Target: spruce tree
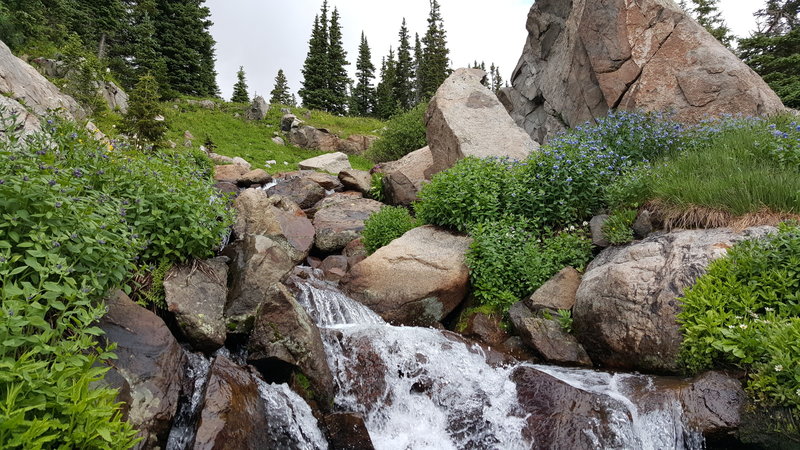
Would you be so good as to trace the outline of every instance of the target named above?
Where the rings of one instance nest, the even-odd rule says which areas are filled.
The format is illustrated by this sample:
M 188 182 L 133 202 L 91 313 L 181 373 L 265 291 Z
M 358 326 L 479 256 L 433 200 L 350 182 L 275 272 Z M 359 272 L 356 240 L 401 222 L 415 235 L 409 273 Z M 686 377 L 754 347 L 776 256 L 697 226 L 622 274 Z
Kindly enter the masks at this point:
M 329 102 L 325 110 L 334 114 L 343 115 L 347 113 L 348 96 L 348 92 L 347 88 L 350 82 L 349 76 L 345 67 L 349 64 L 346 58 L 346 52 L 343 47 L 342 34 L 338 10 L 334 8 L 331 18 L 329 30 L 329 35 L 328 58 L 330 70 L 328 80 Z
M 164 120 L 159 97 L 159 89 L 156 79 L 152 75 L 148 74 L 141 77 L 130 95 L 128 110 L 123 119 L 123 131 L 131 136 L 138 147 L 143 149 L 150 145 L 160 146 L 168 128 L 167 124 Z
M 741 58 L 762 77 L 778 95 L 786 106 L 793 108 L 800 108 L 800 25 L 800 0 L 767 0 L 765 7 L 757 12 L 758 28 L 750 37 L 739 40 L 739 49 Z
M 291 106 L 293 105 L 292 95 L 289 92 L 288 82 L 282 69 L 279 69 L 275 79 L 275 85 L 270 94 L 270 103 Z
M 731 31 L 727 26 L 721 16 L 721 12 L 718 7 L 719 0 L 688 0 L 689 4 L 684 0 L 680 2 L 682 7 L 694 17 L 698 22 L 701 25 L 718 40 L 730 49 L 733 39 Z
M 396 73 L 396 62 L 394 59 L 394 50 L 390 48 L 388 56 L 382 60 L 381 75 L 381 80 L 378 85 L 376 91 L 376 102 L 375 115 L 382 119 L 388 119 L 397 112 L 398 108 L 397 102 L 394 96 L 394 91 L 393 87 L 395 83 Z
M 125 89 L 132 90 L 142 76 L 149 74 L 155 77 L 160 86 L 166 86 L 166 63 L 160 51 L 158 41 L 156 37 L 156 27 L 153 19 L 157 14 L 155 0 L 140 0 L 132 3 L 126 7 L 129 14 L 128 26 L 123 30 L 124 42 L 111 47 L 109 51 L 109 65 L 116 73 Z
M 249 96 L 247 90 L 248 88 L 245 79 L 245 73 L 241 65 L 237 73 L 237 82 L 234 84 L 232 97 L 230 102 L 243 103 L 247 103 L 250 101 Z
M 418 32 L 415 35 L 414 59 L 413 66 L 413 74 L 414 104 L 415 106 L 422 101 L 422 95 L 420 81 L 420 66 L 423 56 L 423 52 Z
M 362 31 L 357 62 L 356 63 L 356 79 L 357 83 L 352 91 L 352 100 L 350 106 L 350 114 L 357 116 L 367 116 L 372 115 L 375 107 L 376 99 L 375 89 L 373 85 L 375 67 L 371 60 L 371 52 L 365 35 Z
M 330 73 L 328 55 L 328 34 L 327 1 L 323 1 L 321 15 L 315 16 L 309 46 L 309 50 L 302 71 L 304 77 L 301 88 L 298 92 L 303 106 L 310 109 L 325 110 L 329 103 L 328 78 Z
M 393 87 L 394 93 L 394 97 L 400 109 L 407 110 L 413 106 L 413 82 L 412 78 L 413 70 L 413 64 L 409 39 L 409 34 L 404 17 L 402 23 L 399 33 L 399 43 L 397 55 L 397 62 L 395 68 L 395 82 Z
M 443 22 L 439 8 L 438 0 L 430 0 L 430 13 L 428 19 L 428 27 L 426 33 L 422 39 L 423 49 L 422 60 L 420 66 L 420 83 L 423 100 L 430 98 L 449 74 L 449 52 L 446 41 L 446 33 L 444 29 Z
M 490 67 L 491 83 L 490 89 L 496 94 L 503 86 L 503 81 L 500 74 L 499 66 L 495 66 L 493 62 Z

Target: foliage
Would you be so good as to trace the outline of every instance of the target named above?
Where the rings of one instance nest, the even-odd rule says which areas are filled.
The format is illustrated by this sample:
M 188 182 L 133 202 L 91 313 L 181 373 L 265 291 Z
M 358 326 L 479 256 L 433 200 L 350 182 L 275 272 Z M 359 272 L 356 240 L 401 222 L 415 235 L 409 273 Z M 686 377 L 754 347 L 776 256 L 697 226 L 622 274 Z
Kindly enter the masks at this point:
M 334 8 L 331 17 L 329 30 L 328 63 L 329 72 L 327 78 L 327 84 L 330 97 L 329 103 L 325 110 L 337 115 L 343 115 L 347 113 L 348 95 L 347 89 L 350 82 L 348 73 L 345 67 L 349 64 L 346 58 L 347 54 L 343 46 L 341 25 L 340 24 L 338 9 Z
M 62 49 L 63 60 L 66 73 L 62 86 L 65 92 L 70 95 L 91 113 L 102 111 L 106 106 L 105 102 L 99 93 L 98 86 L 104 82 L 102 74 L 102 65 L 95 55 L 84 50 L 83 45 L 78 35 L 74 33 L 69 36 L 65 45 Z
M 473 292 L 480 305 L 487 305 L 499 310 L 505 311 L 515 302 L 534 291 L 564 267 L 569 266 L 582 270 L 591 258 L 591 241 L 583 231 L 574 229 L 556 233 L 541 233 L 532 231 L 531 222 L 522 217 L 506 216 L 498 220 L 480 223 L 471 228 L 470 233 L 473 239 L 467 258 Z
M 248 88 L 246 82 L 245 77 L 245 73 L 242 65 L 237 72 L 237 81 L 234 85 L 231 100 L 231 102 L 240 103 L 250 103 L 249 95 L 247 91 Z
M 421 103 L 405 113 L 399 114 L 389 120 L 381 138 L 376 141 L 368 151 L 367 156 L 375 162 L 381 162 L 398 160 L 410 152 L 421 148 L 427 145 L 426 132 L 424 121 L 424 116 L 428 107 L 428 103 Z
M 562 329 L 566 333 L 572 333 L 573 327 L 573 319 L 571 310 L 563 309 L 559 309 L 557 312 L 557 320 Z
M 724 45 L 730 49 L 733 39 L 730 28 L 725 23 L 721 16 L 721 12 L 718 6 L 719 0 L 688 0 L 691 5 L 687 5 L 685 0 L 681 0 L 680 4 L 688 12 L 690 12 L 700 25 L 704 27 L 707 31 Z
M 430 11 L 428 19 L 428 28 L 422 39 L 422 57 L 419 63 L 419 83 L 422 99 L 430 99 L 438 88 L 450 73 L 449 64 L 449 53 L 446 40 L 446 33 L 437 0 L 430 0 Z
M 135 88 L 130 94 L 128 111 L 124 116 L 123 131 L 129 134 L 134 140 L 138 148 L 143 149 L 148 146 L 157 147 L 161 145 L 169 125 L 163 119 L 163 111 L 158 100 L 159 94 L 158 84 L 153 76 L 148 74 L 141 77 Z
M 136 272 L 132 278 L 132 290 L 130 297 L 142 306 L 148 307 L 153 306 L 162 310 L 167 310 L 164 286 L 163 283 L 168 272 L 173 267 L 173 263 L 169 259 L 165 259 L 154 265 L 151 264 L 138 267 Z
M 394 51 L 390 48 L 388 56 L 382 60 L 381 71 L 381 78 L 376 89 L 376 98 L 375 115 L 379 118 L 384 119 L 388 119 L 397 113 L 399 109 L 398 103 L 395 94 L 394 86 L 397 78 L 397 63 L 394 55 Z
M 349 113 L 354 116 L 368 116 L 373 114 L 376 102 L 375 93 L 375 89 L 372 83 L 374 76 L 375 67 L 371 60 L 371 52 L 366 38 L 362 30 L 361 38 L 356 66 L 356 79 L 357 83 L 352 91 Z
M 682 310 L 678 317 L 684 337 L 679 361 L 692 373 L 708 368 L 734 366 L 749 371 L 748 390 L 759 403 L 770 406 L 776 405 L 792 408 L 796 417 L 800 416 L 800 287 L 800 229 L 796 223 L 780 226 L 778 233 L 765 238 L 741 242 L 728 251 L 727 256 L 711 263 L 706 274 L 698 279 L 695 285 L 685 291 Z
M 334 8 L 329 22 L 327 0 L 323 0 L 321 14 L 315 17 L 312 33 L 309 43 L 309 50 L 302 71 L 304 78 L 299 94 L 304 107 L 328 112 L 339 115 L 345 114 L 348 102 L 347 88 L 350 81 L 345 66 L 349 64 L 346 59 L 346 52 L 343 47 L 341 25 L 338 10 Z
M 613 245 L 621 245 L 630 242 L 634 239 L 634 234 L 632 228 L 637 216 L 637 211 L 633 209 L 621 209 L 613 212 L 603 224 L 602 229 L 604 237 Z
M 418 221 L 410 215 L 409 210 L 403 207 L 386 206 L 374 213 L 365 221 L 364 228 L 362 232 L 362 239 L 365 247 L 368 254 L 372 254 L 378 249 L 388 244 L 408 231 L 419 226 Z
M 376 172 L 371 175 L 371 184 L 369 192 L 369 197 L 375 200 L 382 202 L 385 200 L 384 192 L 384 174 L 380 172 Z
M 274 104 L 291 106 L 295 106 L 294 101 L 289 92 L 288 82 L 282 69 L 279 69 L 275 79 L 275 85 L 270 94 L 270 104 Z
M 413 106 L 413 81 L 412 76 L 413 64 L 409 39 L 409 34 L 404 17 L 402 23 L 399 33 L 399 43 L 397 51 L 397 59 L 395 67 L 395 75 L 394 82 L 392 86 L 393 96 L 399 109 L 404 112 Z

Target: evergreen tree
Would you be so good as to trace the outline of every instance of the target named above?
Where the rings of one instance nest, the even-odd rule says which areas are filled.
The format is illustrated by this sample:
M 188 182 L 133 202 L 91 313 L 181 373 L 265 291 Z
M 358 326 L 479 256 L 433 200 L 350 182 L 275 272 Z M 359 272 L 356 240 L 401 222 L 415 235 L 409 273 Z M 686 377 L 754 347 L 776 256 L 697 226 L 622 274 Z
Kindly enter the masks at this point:
M 758 28 L 750 37 L 739 40 L 740 57 L 760 75 L 780 97 L 786 106 L 800 109 L 800 26 L 800 0 L 767 0 L 765 7 L 757 12 Z
M 444 29 L 443 22 L 439 9 L 439 5 L 437 0 L 430 0 L 430 13 L 428 19 L 428 27 L 426 33 L 422 39 L 423 48 L 422 59 L 420 66 L 420 86 L 423 100 L 431 97 L 450 73 L 449 66 L 449 53 L 446 42 L 446 33 Z
M 500 74 L 499 66 L 495 66 L 493 62 L 490 67 L 491 84 L 490 89 L 496 94 L 503 86 L 503 81 Z
M 367 116 L 372 115 L 375 107 L 376 99 L 375 89 L 373 85 L 375 67 L 371 60 L 371 52 L 366 38 L 362 30 L 357 62 L 356 63 L 356 79 L 357 83 L 352 90 L 352 100 L 350 106 L 350 114 L 357 116 Z
M 334 114 L 343 115 L 347 113 L 348 95 L 347 87 L 351 83 L 345 66 L 349 65 L 346 56 L 346 52 L 343 47 L 341 26 L 339 22 L 339 15 L 338 10 L 334 8 L 331 18 L 329 30 L 329 36 L 328 57 L 330 72 L 328 78 L 329 102 L 325 110 Z
M 289 90 L 288 82 L 282 69 L 279 69 L 275 79 L 275 85 L 270 94 L 270 104 L 278 104 L 290 106 L 293 106 L 293 102 L 292 95 L 290 95 Z
M 247 85 L 245 79 L 245 73 L 241 65 L 237 73 L 237 82 L 234 84 L 232 97 L 231 102 L 243 103 L 247 103 L 250 101 L 247 90 Z
M 409 39 L 409 34 L 404 17 L 402 23 L 399 33 L 399 44 L 397 54 L 397 61 L 395 67 L 395 82 L 393 87 L 395 100 L 401 110 L 409 110 L 413 105 L 413 64 Z
M 689 0 L 688 5 L 686 0 L 681 0 L 680 5 L 696 19 L 700 25 L 701 25 L 718 40 L 730 49 L 733 39 L 731 31 L 727 26 L 721 16 L 721 12 L 718 7 L 719 0 Z
M 156 26 L 156 36 L 160 51 L 168 68 L 165 78 L 170 90 L 183 94 L 199 96 L 210 96 L 217 95 L 214 48 L 215 43 L 209 31 L 212 23 L 209 19 L 210 11 L 207 7 L 203 6 L 204 0 L 155 0 L 157 16 L 153 18 Z
M 329 73 L 328 48 L 327 1 L 323 1 L 321 16 L 315 16 L 311 37 L 309 41 L 309 50 L 302 71 L 304 79 L 301 88 L 298 92 L 303 106 L 310 109 L 325 110 L 329 103 L 328 84 Z
M 419 104 L 422 100 L 422 95 L 420 81 L 420 66 L 423 56 L 423 51 L 418 33 L 415 33 L 414 61 L 413 64 L 413 73 L 414 105 Z
M 159 146 L 169 128 L 164 120 L 159 99 L 159 88 L 156 80 L 153 76 L 148 74 L 141 77 L 135 88 L 130 95 L 128 110 L 123 119 L 123 131 L 131 136 L 139 148 L 144 150 L 148 145 Z
M 160 51 L 153 18 L 157 15 L 155 0 L 145 0 L 135 1 L 131 0 L 126 9 L 129 15 L 128 24 L 122 31 L 121 42 L 109 49 L 109 66 L 117 75 L 125 89 L 132 90 L 142 76 L 149 74 L 155 77 L 159 85 L 166 86 L 166 63 Z
M 376 105 L 375 112 L 376 116 L 382 119 L 388 119 L 397 112 L 398 108 L 397 102 L 394 96 L 394 91 L 393 87 L 395 83 L 396 73 L 396 62 L 394 59 L 394 51 L 390 48 L 388 56 L 382 60 L 381 75 L 381 80 L 378 85 L 376 91 Z

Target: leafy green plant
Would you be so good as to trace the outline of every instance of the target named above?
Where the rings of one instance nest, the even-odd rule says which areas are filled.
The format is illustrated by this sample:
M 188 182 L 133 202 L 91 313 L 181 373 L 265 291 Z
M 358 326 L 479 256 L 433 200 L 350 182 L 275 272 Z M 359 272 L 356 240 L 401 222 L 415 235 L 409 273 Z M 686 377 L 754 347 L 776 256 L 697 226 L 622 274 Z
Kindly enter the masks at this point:
M 422 103 L 408 111 L 394 116 L 388 122 L 381 138 L 377 140 L 367 152 L 367 156 L 375 162 L 395 161 L 411 152 L 427 145 L 424 117 L 428 104 Z
M 711 263 L 706 274 L 698 279 L 695 285 L 685 291 L 678 319 L 684 336 L 679 359 L 685 368 L 692 373 L 711 368 L 734 366 L 749 371 L 748 391 L 759 403 L 769 406 L 782 406 L 792 408 L 796 417 L 800 418 L 800 320 L 800 229 L 797 224 L 779 226 L 779 232 L 764 238 L 741 242 L 728 251 L 727 256 Z
M 571 310 L 563 309 L 559 309 L 557 312 L 557 318 L 558 322 L 562 329 L 566 333 L 572 333 L 573 328 L 573 319 Z
M 381 247 L 385 246 L 395 239 L 401 236 L 406 232 L 418 226 L 419 222 L 411 216 L 408 210 L 403 207 L 385 206 L 378 211 L 372 214 L 365 222 L 364 228 L 362 232 L 362 239 L 368 254 L 371 254 Z
M 603 224 L 602 228 L 603 234 L 608 241 L 613 245 L 621 245 L 630 242 L 634 239 L 634 235 L 632 227 L 636 219 L 637 211 L 632 209 L 621 209 L 613 212 Z
M 384 189 L 384 178 L 385 174 L 381 172 L 376 172 L 371 175 L 371 183 L 369 193 L 369 197 L 375 200 L 382 202 L 385 200 Z

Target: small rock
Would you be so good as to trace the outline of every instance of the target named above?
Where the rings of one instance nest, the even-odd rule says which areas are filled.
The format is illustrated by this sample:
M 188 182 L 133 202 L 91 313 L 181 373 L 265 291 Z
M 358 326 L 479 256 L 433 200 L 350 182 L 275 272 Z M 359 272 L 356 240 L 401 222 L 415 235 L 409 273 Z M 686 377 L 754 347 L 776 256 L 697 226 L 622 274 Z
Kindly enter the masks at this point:
M 364 194 L 368 194 L 370 192 L 372 180 L 372 175 L 368 172 L 355 169 L 347 169 L 340 172 L 339 171 L 338 178 L 346 189 L 350 189 L 358 191 Z
M 285 146 L 285 141 L 280 137 L 275 136 L 270 140 L 274 143 L 281 146 Z
M 609 219 L 609 215 L 605 214 L 595 216 L 591 219 L 589 224 L 591 232 L 593 245 L 603 248 L 610 246 L 610 242 L 606 238 L 602 229 L 605 222 Z
M 324 154 L 323 155 L 302 161 L 298 165 L 300 169 L 317 170 L 337 174 L 343 170 L 351 169 L 350 163 L 347 155 L 340 152 Z
M 268 183 L 272 180 L 272 176 L 262 169 L 254 169 L 242 175 L 237 181 L 237 185 L 244 187 L 248 187 L 255 184 L 262 185 Z
M 637 239 L 643 239 L 647 237 L 653 230 L 653 226 L 652 222 L 651 213 L 647 210 L 642 210 L 638 215 L 632 227 L 634 234 Z
M 190 140 L 190 141 L 195 139 L 191 132 L 187 130 L 183 133 L 184 139 Z
M 560 309 L 565 310 L 571 310 L 575 303 L 575 296 L 581 280 L 581 276 L 579 272 L 571 267 L 566 267 L 559 272 L 523 301 L 534 312 L 544 309 L 555 311 Z
M 251 171 L 252 167 L 250 163 L 244 159 L 240 157 L 236 157 L 232 158 L 232 163 L 236 165 L 239 165 L 246 168 L 246 171 Z

